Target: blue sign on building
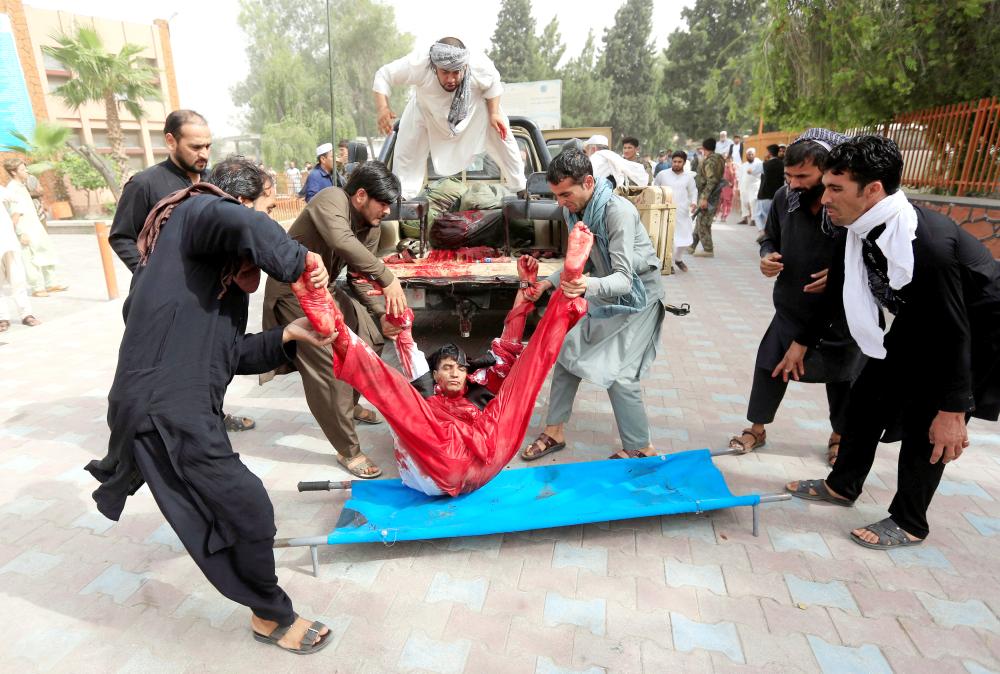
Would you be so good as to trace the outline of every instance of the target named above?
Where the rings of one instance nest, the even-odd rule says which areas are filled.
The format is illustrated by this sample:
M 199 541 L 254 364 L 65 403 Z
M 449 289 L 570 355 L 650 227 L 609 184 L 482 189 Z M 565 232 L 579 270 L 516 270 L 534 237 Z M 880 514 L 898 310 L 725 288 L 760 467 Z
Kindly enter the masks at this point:
M 7 14 L 0 13 L 0 146 L 22 144 L 10 134 L 12 130 L 31 138 L 35 128 L 35 120 L 29 94 L 19 60 L 10 18 Z

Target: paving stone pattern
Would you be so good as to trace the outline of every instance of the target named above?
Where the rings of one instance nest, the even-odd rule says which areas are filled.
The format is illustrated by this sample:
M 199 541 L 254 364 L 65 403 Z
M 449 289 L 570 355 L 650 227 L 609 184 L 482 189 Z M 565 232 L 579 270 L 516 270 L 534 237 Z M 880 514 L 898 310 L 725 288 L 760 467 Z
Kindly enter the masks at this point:
M 33 303 L 42 327 L 14 326 L 0 337 L 0 373 L 9 394 L 0 400 L 0 585 L 7 628 L 0 646 L 1 672 L 488 672 L 548 674 L 618 672 L 1000 672 L 1000 427 L 974 421 L 970 426 L 971 447 L 958 463 L 949 465 L 930 510 L 931 537 L 922 547 L 886 552 L 865 550 L 849 541 L 848 530 L 883 518 L 896 481 L 897 445 L 882 446 L 857 508 L 845 510 L 797 500 L 761 507 L 761 536 L 752 537 L 750 510 L 631 520 L 472 538 L 320 549 L 320 578 L 311 577 L 308 549 L 276 549 L 277 575 L 303 615 L 324 620 L 331 628 L 331 646 L 319 655 L 301 659 L 250 639 L 248 610 L 219 596 L 188 558 L 144 487 L 130 500 L 121 521 L 113 524 L 97 513 L 90 495 L 96 484 L 81 468 L 107 448 L 106 402 L 121 334 L 121 300 L 107 302 L 95 240 L 88 235 L 55 236 L 71 290 Z M 670 303 L 691 303 L 690 317 L 667 317 L 660 356 L 644 385 L 654 441 L 660 453 L 724 445 L 744 425 L 755 351 L 771 315 L 770 283 L 758 273 L 753 227 L 717 225 L 715 259 L 688 258 L 690 272 L 663 278 Z M 293 374 L 260 387 L 254 377 L 237 377 L 227 394 L 226 410 L 255 417 L 257 430 L 232 435 L 233 446 L 269 489 L 281 537 L 324 534 L 335 524 L 344 493 L 297 493 L 298 480 L 347 479 L 306 407 L 299 378 Z M 735 493 L 780 491 L 785 480 L 822 477 L 829 425 L 823 386 L 792 384 L 763 449 L 749 455 L 716 459 Z M 605 458 L 619 443 L 605 392 L 584 384 L 569 429 L 570 447 L 541 461 L 559 464 Z M 364 449 L 394 478 L 389 432 L 384 425 L 359 428 Z M 500 319 L 484 317 L 474 325 L 477 349 L 499 328 Z M 544 388 L 530 434 L 542 423 L 548 388 Z M 262 296 L 252 297 L 250 325 L 258 326 Z M 119 286 L 127 291 L 129 274 L 119 265 Z M 453 339 L 451 333 L 428 336 L 422 343 Z M 453 331 L 453 317 L 442 317 L 439 326 Z M 509 470 L 526 467 L 516 458 Z

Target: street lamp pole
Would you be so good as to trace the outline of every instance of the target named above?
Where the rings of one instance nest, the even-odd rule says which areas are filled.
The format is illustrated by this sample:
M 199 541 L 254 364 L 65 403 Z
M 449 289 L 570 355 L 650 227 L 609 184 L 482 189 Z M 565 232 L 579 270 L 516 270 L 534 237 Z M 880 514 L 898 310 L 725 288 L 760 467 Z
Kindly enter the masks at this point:
M 330 107 L 330 131 L 329 142 L 335 144 L 337 143 L 335 127 L 334 90 L 334 63 L 332 39 L 330 0 L 326 0 L 326 10 L 328 45 L 329 67 Z

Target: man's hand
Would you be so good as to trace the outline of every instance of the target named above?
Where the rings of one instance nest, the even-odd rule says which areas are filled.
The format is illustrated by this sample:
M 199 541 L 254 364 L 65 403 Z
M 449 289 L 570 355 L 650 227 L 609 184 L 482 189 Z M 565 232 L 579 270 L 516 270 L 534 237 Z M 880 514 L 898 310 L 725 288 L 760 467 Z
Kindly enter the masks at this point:
M 30 237 L 29 238 L 27 234 L 20 234 L 19 239 L 20 243 L 25 246 L 30 245 L 31 240 Z
M 335 329 L 331 335 L 323 336 L 314 330 L 308 318 L 302 317 L 285 326 L 283 331 L 282 340 L 284 344 L 290 341 L 303 341 L 318 347 L 322 347 L 331 344 L 338 335 Z
M 818 294 L 825 292 L 827 282 L 827 278 L 829 269 L 824 269 L 820 271 L 810 275 L 810 277 L 816 280 L 804 286 L 802 290 L 806 293 Z
M 377 122 L 379 130 L 383 133 L 387 135 L 392 132 L 393 121 L 398 117 L 387 105 L 385 108 L 382 108 L 377 111 Z
M 387 313 L 396 316 L 401 315 L 407 307 L 406 295 L 399 279 L 394 279 L 389 285 L 383 288 L 383 294 L 385 299 L 386 309 Z
M 965 414 L 961 412 L 951 412 L 939 411 L 932 422 L 929 431 L 928 437 L 933 446 L 930 463 L 935 464 L 940 460 L 945 464 L 958 459 L 969 444 L 966 423 Z
M 789 374 L 796 382 L 805 374 L 804 365 L 804 359 L 808 347 L 793 341 L 787 351 L 785 355 L 772 372 L 772 378 L 781 375 L 784 382 L 789 382 Z
M 317 265 L 310 275 L 310 280 L 317 289 L 326 287 L 329 282 L 329 275 L 321 256 L 313 252 L 307 252 L 307 259 L 312 261 Z
M 492 114 L 490 117 L 490 126 L 498 132 L 502 140 L 506 141 L 508 132 L 507 127 L 501 114 Z
M 572 281 L 562 280 L 560 284 L 560 288 L 566 297 L 571 299 L 582 296 L 586 292 L 587 286 L 587 278 L 582 276 Z
M 707 210 L 709 205 L 708 202 L 707 198 L 705 199 L 701 199 L 698 204 L 698 207 L 703 210 Z
M 771 278 L 777 276 L 783 269 L 783 263 L 780 262 L 782 255 L 776 252 L 771 252 L 762 257 L 760 263 L 760 270 L 765 277 Z
M 391 340 L 395 340 L 396 336 L 402 332 L 402 328 L 389 322 L 386 316 L 384 315 L 380 317 L 380 328 L 384 337 Z
M 526 298 L 533 302 L 537 301 L 543 294 L 547 290 L 553 288 L 552 283 L 546 279 L 538 280 L 531 286 L 522 290 Z

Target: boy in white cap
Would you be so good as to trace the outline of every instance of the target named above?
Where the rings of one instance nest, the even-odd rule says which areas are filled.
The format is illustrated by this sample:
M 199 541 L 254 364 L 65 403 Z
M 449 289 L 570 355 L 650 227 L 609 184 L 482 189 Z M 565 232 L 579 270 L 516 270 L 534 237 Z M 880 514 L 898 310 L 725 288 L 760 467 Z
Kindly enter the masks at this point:
M 314 169 L 308 175 L 305 186 L 305 199 L 307 203 L 321 190 L 335 185 L 333 147 L 332 143 L 324 143 L 316 147 L 317 163 Z

